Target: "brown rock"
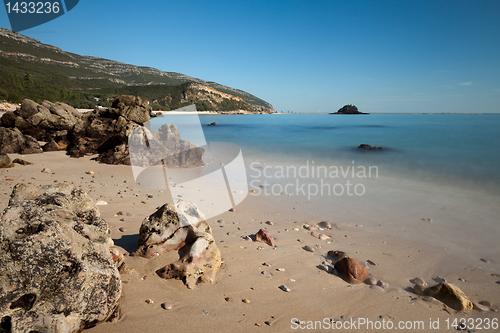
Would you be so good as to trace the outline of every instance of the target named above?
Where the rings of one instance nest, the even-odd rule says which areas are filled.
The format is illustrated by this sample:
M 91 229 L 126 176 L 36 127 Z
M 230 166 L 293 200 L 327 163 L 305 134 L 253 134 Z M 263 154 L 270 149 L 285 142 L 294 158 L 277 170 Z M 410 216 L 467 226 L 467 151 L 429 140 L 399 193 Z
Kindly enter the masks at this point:
M 354 284 L 361 283 L 368 277 L 368 270 L 360 263 L 354 259 L 350 258 L 345 258 L 335 263 L 334 267 L 339 273 L 340 275 L 346 282 Z
M 346 253 L 342 251 L 334 250 L 336 251 L 330 251 L 327 253 L 327 257 L 328 256 L 333 259 L 333 260 L 338 261 L 347 257 L 348 257 Z
M 27 165 L 33 165 L 33 163 L 17 158 L 13 160 L 13 164 L 14 163 L 26 166 Z
M 0 155 L 0 168 L 12 168 L 14 165 L 10 158 L 9 159 L 8 155 Z
M 256 235 L 255 236 L 255 241 L 263 242 L 266 243 L 271 246 L 275 246 L 274 240 L 271 234 L 265 229 L 260 229 Z
M 431 296 L 441 301 L 450 307 L 458 311 L 467 311 L 472 309 L 473 305 L 464 292 L 459 288 L 455 285 L 450 283 L 445 282 L 439 284 L 432 287 L 422 286 L 424 285 L 415 285 L 413 288 L 415 292 L 419 295 L 424 296 Z

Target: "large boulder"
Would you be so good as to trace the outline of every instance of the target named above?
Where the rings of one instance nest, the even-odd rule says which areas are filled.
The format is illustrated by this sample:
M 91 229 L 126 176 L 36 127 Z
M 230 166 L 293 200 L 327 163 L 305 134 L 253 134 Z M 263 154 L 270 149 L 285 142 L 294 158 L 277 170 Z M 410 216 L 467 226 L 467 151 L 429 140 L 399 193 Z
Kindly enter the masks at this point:
M 0 215 L 0 315 L 3 332 L 77 332 L 101 322 L 117 318 L 122 286 L 119 273 L 110 253 L 112 242 L 109 236 L 109 229 L 90 197 L 83 191 L 66 184 L 38 187 L 31 185 L 19 184 L 14 187 L 8 206 Z
M 10 128 L 0 127 L 0 154 L 15 153 L 24 154 L 41 153 L 42 149 L 36 139 L 31 136 L 27 135 L 23 135 L 18 128 Z
M 213 238 L 211 229 L 204 217 L 195 204 L 182 201 L 173 206 L 168 204 L 161 207 L 154 213 L 143 221 L 139 233 L 138 250 L 133 254 L 149 258 L 157 256 L 170 251 L 178 250 L 180 256 L 179 260 L 159 269 L 157 273 L 160 277 L 181 279 L 190 290 L 199 282 L 206 282 L 213 283 L 222 262 L 220 252 Z

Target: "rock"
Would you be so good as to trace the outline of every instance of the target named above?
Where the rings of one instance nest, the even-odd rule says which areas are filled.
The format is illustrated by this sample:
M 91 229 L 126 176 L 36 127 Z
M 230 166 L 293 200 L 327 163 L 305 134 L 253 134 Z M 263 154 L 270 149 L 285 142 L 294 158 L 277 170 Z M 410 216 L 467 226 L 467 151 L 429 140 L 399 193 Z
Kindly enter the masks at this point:
M 45 144 L 42 148 L 42 149 L 44 152 L 51 151 L 57 151 L 62 150 L 61 146 L 51 138 L 50 141 Z
M 377 266 L 377 264 L 373 261 L 368 259 L 366 262 L 368 263 L 366 264 L 369 264 L 373 266 Z
M 378 285 L 371 285 L 370 288 L 371 289 L 377 290 L 383 292 L 385 291 L 384 288 L 383 288 Z
M 33 163 L 17 158 L 13 160 L 13 163 L 22 165 L 26 166 L 29 165 L 33 165 Z
M 245 298 L 246 299 L 242 299 L 242 302 L 248 304 L 251 302 L 250 300 Z
M 329 251 L 327 254 L 328 257 L 332 258 L 333 262 L 334 260 L 335 262 L 347 257 L 348 257 L 346 253 L 345 252 L 336 250 L 337 251 Z
M 41 171 L 41 173 L 45 173 L 49 174 L 53 172 L 51 170 L 47 168 L 43 168 Z
M 432 287 L 428 287 L 419 285 L 415 285 L 413 288 L 416 294 L 423 296 L 431 296 L 439 300 L 447 305 L 452 308 L 458 311 L 466 311 L 471 310 L 473 306 L 471 302 L 462 290 L 455 285 L 447 282 L 444 282 L 439 284 Z
M 322 221 L 318 223 L 318 226 L 325 229 L 332 229 L 332 225 L 328 222 L 326 221 Z
M 273 225 L 275 224 L 271 221 L 266 221 L 265 223 L 272 226 Z
M 318 265 L 317 267 L 322 270 L 323 270 L 328 273 L 333 273 L 333 268 L 330 266 L 323 263 L 323 264 Z
M 141 125 L 150 120 L 150 115 L 152 111 L 152 107 L 150 106 L 146 100 L 143 100 L 139 97 L 128 95 L 122 95 L 117 98 L 113 101 L 112 106 L 110 110 L 111 113 L 115 113 L 123 117 L 127 120 L 134 122 Z
M 284 272 L 285 270 L 285 268 L 277 268 L 276 271 Z
M 478 303 L 489 308 L 493 307 L 492 306 L 492 303 L 488 301 L 482 301 L 478 302 Z
M 447 282 L 446 279 L 440 276 L 436 276 L 438 277 L 434 277 L 433 280 L 438 283 L 443 283 Z
M 365 150 L 383 150 L 383 147 L 379 147 L 371 146 L 367 144 L 361 144 L 362 145 L 358 146 L 358 149 Z
M 98 200 L 96 203 L 96 205 L 107 205 L 108 203 L 106 201 L 102 200 Z
M 10 168 L 14 167 L 14 165 L 12 161 L 9 157 L 9 156 L 4 154 L 0 154 L 0 168 Z
M 213 122 L 207 125 L 208 126 L 217 126 L 217 123 L 215 122 Z
M 110 249 L 112 242 L 106 222 L 101 218 L 98 210 L 85 192 L 66 184 L 38 187 L 31 185 L 19 184 L 14 187 L 8 206 L 0 215 L 0 286 L 0 314 L 3 330 L 6 317 L 8 318 L 9 332 L 78 332 L 97 323 L 117 318 L 121 289 L 120 276 L 111 256 Z
M 147 299 L 144 301 L 148 304 L 152 304 L 155 302 L 151 299 Z
M 255 241 L 263 242 L 269 245 L 274 247 L 275 245 L 274 240 L 271 234 L 265 229 L 260 229 L 255 236 Z
M 318 229 L 318 227 L 309 225 L 305 225 L 304 227 L 306 230 L 313 231 L 317 231 Z
M 484 312 L 489 311 L 489 307 L 486 306 L 477 302 L 473 302 L 472 305 L 473 303 L 473 308 L 479 311 L 480 311 Z
M 375 285 L 377 285 L 377 280 L 375 278 L 371 277 L 370 277 L 366 279 L 365 279 L 364 283 L 372 286 Z
M 384 289 L 388 289 L 389 288 L 389 284 L 387 282 L 380 280 L 377 282 L 377 286 L 378 286 Z
M 198 282 L 213 283 L 222 263 L 220 252 L 213 238 L 211 229 L 204 217 L 195 204 L 183 201 L 179 201 L 175 207 L 169 204 L 164 205 L 143 221 L 139 233 L 139 240 L 137 246 L 137 251 L 133 254 L 149 258 L 155 257 L 163 253 L 175 250 L 179 251 L 180 259 L 158 270 L 157 273 L 160 277 L 168 279 L 172 278 L 181 279 L 189 289 L 193 288 Z
M 290 289 L 285 285 L 280 285 L 279 288 L 284 291 L 286 292 L 290 292 Z
M 343 278 L 346 282 L 354 284 L 361 283 L 368 277 L 368 270 L 360 263 L 354 259 L 350 258 L 344 258 L 339 261 L 335 263 L 334 267 L 339 274 L 341 278 Z
M 40 153 L 42 152 L 40 146 L 36 140 L 32 137 L 28 135 L 23 135 L 18 128 L 10 128 L 0 127 L 0 154 L 15 153 L 23 154 Z
M 415 278 L 409 281 L 411 282 L 411 283 L 422 286 L 428 286 L 427 282 L 421 278 L 417 277 L 418 278 Z
M 268 278 L 272 277 L 272 274 L 269 272 L 265 270 L 261 272 L 261 274 Z
M 329 113 L 332 114 L 367 114 L 365 113 L 359 112 L 358 108 L 356 106 L 349 104 L 350 105 L 346 105 L 341 108 L 335 113 Z
M 162 303 L 161 306 L 164 310 L 171 310 L 173 306 L 171 305 L 173 304 L 167 303 Z
M 306 245 L 308 246 L 304 246 L 303 249 L 306 251 L 311 252 L 315 252 L 315 249 L 310 246 Z
M 321 233 L 315 232 L 311 232 L 311 236 L 312 236 L 318 239 L 323 240 L 330 240 L 331 238 L 331 237 Z

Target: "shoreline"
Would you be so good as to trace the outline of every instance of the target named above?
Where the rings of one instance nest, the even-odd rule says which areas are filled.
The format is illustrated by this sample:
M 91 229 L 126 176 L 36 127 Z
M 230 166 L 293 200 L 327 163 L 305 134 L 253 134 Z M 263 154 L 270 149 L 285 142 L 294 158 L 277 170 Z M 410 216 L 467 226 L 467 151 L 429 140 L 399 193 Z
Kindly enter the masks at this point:
M 270 324 L 272 331 L 292 331 L 293 318 L 305 321 L 322 321 L 325 317 L 341 321 L 341 316 L 379 320 L 381 316 L 387 320 L 441 320 L 441 330 L 446 319 L 465 318 L 497 318 L 496 312 L 481 312 L 474 310 L 463 315 L 439 303 L 427 302 L 405 289 L 412 286 L 409 280 L 418 276 L 433 284 L 432 277 L 442 276 L 462 289 L 474 301 L 488 300 L 498 309 L 500 293 L 492 273 L 500 273 L 497 244 L 489 241 L 496 231 L 482 230 L 480 226 L 499 213 L 483 196 L 472 197 L 473 193 L 457 193 L 445 200 L 429 202 L 429 195 L 442 199 L 451 189 L 386 178 L 374 184 L 364 198 L 321 198 L 313 201 L 303 197 L 274 196 L 270 197 L 249 195 L 235 210 L 207 220 L 227 266 L 219 272 L 215 283 L 199 285 L 190 291 L 179 280 L 162 280 L 153 272 L 167 261 L 178 259 L 177 253 L 170 253 L 151 260 L 126 256 L 126 262 L 136 273 L 123 275 L 122 317 L 118 323 L 99 324 L 87 332 L 162 332 L 167 325 L 186 332 L 201 329 L 212 332 L 246 331 Z M 60 152 L 47 152 L 42 154 L 28 155 L 8 154 L 12 158 L 19 157 L 35 164 L 1 170 L 0 206 L 5 209 L 12 186 L 20 182 L 45 185 L 65 181 L 83 189 L 95 200 L 104 200 L 109 204 L 99 207 L 102 217 L 108 222 L 114 243 L 129 252 L 134 250 L 141 221 L 169 199 L 163 191 L 142 189 L 135 184 L 130 167 L 100 164 L 90 160 L 91 156 L 73 159 Z M 390 288 L 383 292 L 371 289 L 365 284 L 351 285 L 334 275 L 318 269 L 329 250 L 341 250 L 360 261 L 372 260 L 377 266 L 369 265 L 371 276 L 389 283 Z M 320 231 L 332 237 L 328 242 L 312 237 L 302 224 L 314 224 L 323 220 L 331 221 L 335 229 Z M 265 227 L 275 238 L 277 248 L 242 239 Z M 133 215 L 120 222 L 117 211 L 129 212 Z M 168 311 L 159 307 L 162 302 L 170 302 L 174 307 Z M 315 247 L 315 253 L 303 251 L 305 245 Z M 286 284 L 291 290 L 288 294 L 277 287 Z M 42 168 L 49 168 L 52 174 L 41 173 Z M 241 303 L 242 298 L 251 299 L 251 304 Z M 438 243 L 441 239 L 448 243 L 445 248 Z M 155 303 L 145 304 L 146 298 L 151 298 Z M 432 218 L 430 223 L 423 221 L 424 216 Z M 267 278 L 262 271 L 268 271 L 273 275 Z M 264 262 L 271 263 L 271 267 L 262 266 Z M 95 171 L 93 175 L 85 174 L 90 170 Z M 357 332 L 370 332 L 359 328 Z

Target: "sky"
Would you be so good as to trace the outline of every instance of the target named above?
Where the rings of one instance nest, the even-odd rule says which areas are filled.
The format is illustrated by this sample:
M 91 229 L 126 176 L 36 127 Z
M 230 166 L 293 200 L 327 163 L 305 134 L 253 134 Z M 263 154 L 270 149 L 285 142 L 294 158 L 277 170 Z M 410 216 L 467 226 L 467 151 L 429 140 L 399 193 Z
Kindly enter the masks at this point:
M 374 113 L 409 113 L 434 112 L 479 113 L 500 112 L 500 1 L 421 0 L 417 1 L 283 1 L 263 0 L 242 1 L 152 0 L 148 1 L 80 0 L 77 6 L 61 17 L 20 33 L 73 53 L 97 56 L 135 65 L 154 67 L 164 71 L 180 73 L 244 90 L 272 104 L 278 112 L 334 112 L 346 104 L 355 104 L 360 111 Z M 0 27 L 11 29 L 4 6 L 0 11 Z

